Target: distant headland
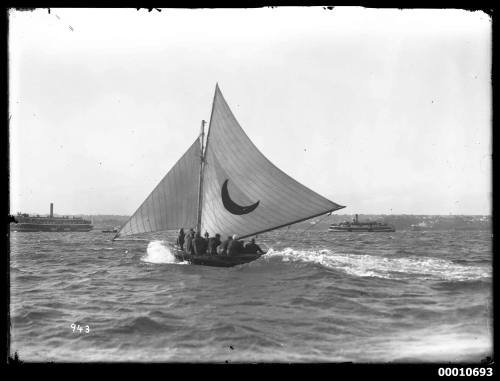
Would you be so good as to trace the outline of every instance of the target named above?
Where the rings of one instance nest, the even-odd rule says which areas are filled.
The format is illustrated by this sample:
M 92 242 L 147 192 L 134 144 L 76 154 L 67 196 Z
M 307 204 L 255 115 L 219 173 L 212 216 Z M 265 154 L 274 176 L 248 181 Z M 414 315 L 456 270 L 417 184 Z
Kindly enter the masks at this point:
M 388 215 L 376 214 L 359 214 L 359 219 L 365 221 L 379 221 L 387 223 L 394 226 L 397 231 L 404 230 L 428 230 L 432 231 L 447 230 L 492 230 L 492 216 L 484 215 L 428 215 L 392 214 Z M 322 216 L 303 222 L 291 225 L 289 229 L 303 229 L 327 231 L 329 225 L 333 223 L 338 223 L 346 221 L 352 221 L 354 214 L 334 214 L 327 217 Z M 129 218 L 129 216 L 123 215 L 86 215 L 80 214 L 79 216 L 92 221 L 95 230 L 114 227 L 123 225 Z

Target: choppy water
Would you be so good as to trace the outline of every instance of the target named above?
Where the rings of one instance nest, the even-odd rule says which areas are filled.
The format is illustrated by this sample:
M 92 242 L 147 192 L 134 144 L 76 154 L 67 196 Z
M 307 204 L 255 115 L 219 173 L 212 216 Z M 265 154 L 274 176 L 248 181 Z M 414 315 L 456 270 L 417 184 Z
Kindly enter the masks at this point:
M 22 361 L 80 361 L 295 362 L 478 361 L 492 354 L 492 264 L 491 231 L 434 232 L 356 233 L 301 232 L 281 230 L 258 237 L 270 248 L 269 253 L 254 262 L 232 268 L 218 268 L 176 263 L 165 242 L 166 237 L 144 241 L 110 241 L 113 235 L 98 232 L 82 233 L 11 233 L 11 352 L 17 351 Z M 82 327 L 82 333 L 71 329 L 73 323 Z

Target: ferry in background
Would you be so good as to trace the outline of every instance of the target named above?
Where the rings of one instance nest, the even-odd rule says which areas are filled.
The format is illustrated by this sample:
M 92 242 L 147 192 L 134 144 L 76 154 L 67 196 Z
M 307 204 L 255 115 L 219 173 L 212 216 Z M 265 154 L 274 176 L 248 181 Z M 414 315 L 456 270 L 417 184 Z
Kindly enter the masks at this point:
M 395 228 L 393 226 L 380 222 L 374 222 L 370 221 L 364 222 L 359 222 L 358 218 L 358 214 L 356 214 L 352 222 L 344 222 L 337 224 L 331 224 L 328 231 L 333 232 L 395 232 Z
M 53 212 L 53 202 L 50 205 L 50 216 L 34 216 L 24 213 L 19 213 L 13 217 L 13 220 L 10 224 L 10 230 L 20 232 L 62 232 L 66 231 L 77 232 L 89 232 L 93 227 L 90 220 L 86 220 L 80 217 L 70 217 L 68 216 L 54 217 Z

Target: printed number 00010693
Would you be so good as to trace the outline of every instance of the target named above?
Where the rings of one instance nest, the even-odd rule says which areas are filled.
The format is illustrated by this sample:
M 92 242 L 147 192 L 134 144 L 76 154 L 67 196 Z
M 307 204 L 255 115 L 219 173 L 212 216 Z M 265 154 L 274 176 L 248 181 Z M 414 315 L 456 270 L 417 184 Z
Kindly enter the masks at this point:
M 438 371 L 439 376 L 493 376 L 493 369 L 489 367 L 483 368 L 439 368 Z

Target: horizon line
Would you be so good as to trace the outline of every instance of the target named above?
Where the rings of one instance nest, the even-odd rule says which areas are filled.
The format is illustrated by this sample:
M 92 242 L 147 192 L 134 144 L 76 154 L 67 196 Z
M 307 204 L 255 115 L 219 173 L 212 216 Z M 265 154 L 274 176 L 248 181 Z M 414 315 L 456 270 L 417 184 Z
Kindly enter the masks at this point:
M 492 216 L 491 212 L 487 214 L 474 213 L 450 213 L 446 214 L 440 213 L 383 213 L 361 212 L 355 213 L 341 213 L 331 214 L 331 216 L 340 215 L 400 215 L 423 216 Z M 92 213 L 54 213 L 54 215 L 63 216 L 83 216 L 81 215 L 90 216 L 110 216 L 129 217 L 133 215 L 111 213 L 98 213 L 100 214 Z M 49 215 L 49 213 L 23 212 L 16 212 L 18 213 L 8 215 L 14 216 L 18 214 L 40 215 L 41 216 Z

